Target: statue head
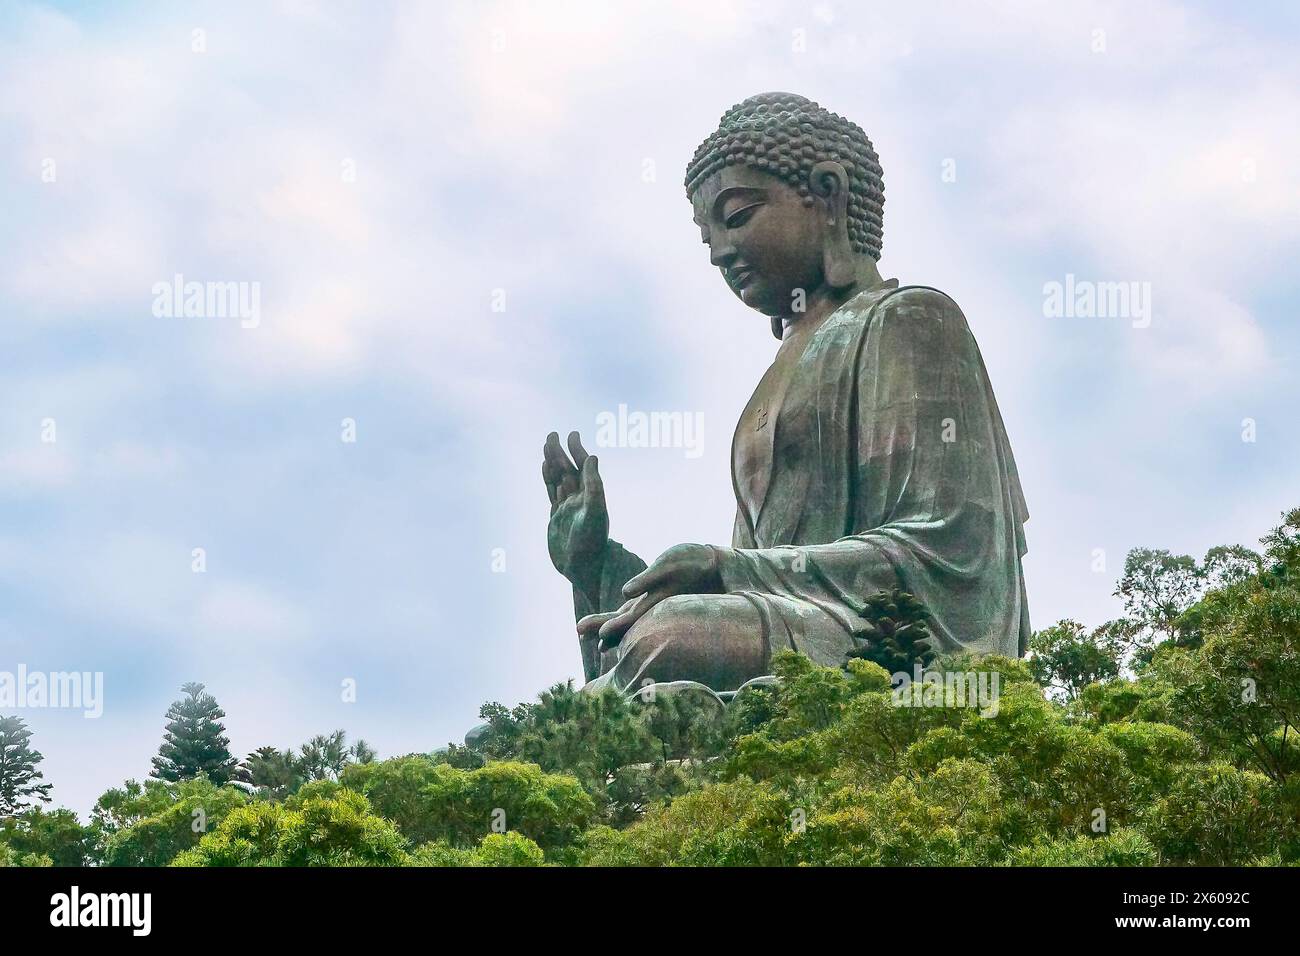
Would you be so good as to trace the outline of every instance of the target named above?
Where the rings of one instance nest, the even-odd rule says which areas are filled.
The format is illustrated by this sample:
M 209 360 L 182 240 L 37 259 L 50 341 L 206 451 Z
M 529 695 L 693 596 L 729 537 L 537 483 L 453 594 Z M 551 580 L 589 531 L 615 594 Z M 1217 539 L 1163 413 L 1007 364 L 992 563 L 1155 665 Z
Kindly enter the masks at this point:
M 790 314 L 799 289 L 807 296 L 824 286 L 843 289 L 856 283 L 863 260 L 877 261 L 882 246 L 883 174 L 872 145 L 860 127 L 798 94 L 768 92 L 750 98 L 726 111 L 717 130 L 700 145 L 688 167 L 685 184 L 713 264 L 719 267 L 730 288 L 746 304 L 774 318 L 774 332 L 779 328 L 778 317 Z

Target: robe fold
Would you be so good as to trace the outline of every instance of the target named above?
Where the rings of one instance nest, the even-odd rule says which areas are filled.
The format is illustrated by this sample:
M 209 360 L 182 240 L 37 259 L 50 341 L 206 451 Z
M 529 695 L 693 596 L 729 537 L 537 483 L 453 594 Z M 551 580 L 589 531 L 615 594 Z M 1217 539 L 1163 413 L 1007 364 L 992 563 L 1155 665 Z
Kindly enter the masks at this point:
M 1023 526 L 1028 516 L 1012 453 L 981 356 L 961 310 L 947 295 L 929 287 L 883 285 L 863 292 L 838 309 L 814 333 L 795 369 L 775 418 L 769 481 L 762 501 L 746 502 L 736 486 L 738 506 L 731 549 L 718 549 L 725 591 L 746 596 L 757 609 L 773 650 L 790 645 L 823 664 L 839 664 L 862 628 L 866 597 L 896 586 L 912 594 L 929 609 L 938 650 L 1023 655 L 1031 631 L 1020 560 L 1026 549 Z

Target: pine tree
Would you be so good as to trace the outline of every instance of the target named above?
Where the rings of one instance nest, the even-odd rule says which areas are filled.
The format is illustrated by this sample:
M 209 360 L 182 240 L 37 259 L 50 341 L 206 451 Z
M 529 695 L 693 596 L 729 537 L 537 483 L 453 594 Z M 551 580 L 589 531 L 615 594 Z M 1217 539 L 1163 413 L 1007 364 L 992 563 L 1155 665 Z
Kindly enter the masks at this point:
M 936 657 L 928 621 L 928 611 L 914 596 L 897 588 L 882 591 L 868 598 L 862 617 L 868 622 L 856 648 L 849 652 L 848 657 L 865 659 L 880 664 L 888 673 L 908 672 L 918 660 L 923 668 L 929 666 Z
M 152 759 L 153 769 L 151 776 L 170 782 L 192 778 L 203 772 L 214 784 L 221 785 L 230 780 L 235 770 L 236 762 L 230 753 L 223 725 L 219 722 L 225 715 L 212 695 L 205 693 L 202 683 L 187 683 L 181 688 L 187 697 L 173 703 L 167 713 L 166 733 L 158 755 Z
M 40 753 L 31 749 L 29 745 L 31 734 L 22 719 L 17 717 L 0 717 L 0 818 L 13 816 L 29 806 L 34 805 L 33 801 L 50 802 L 49 792 L 52 788 L 51 784 L 38 782 L 44 775 L 35 767 L 43 758 Z
M 354 744 L 351 750 L 352 756 L 356 763 L 363 764 L 373 763 L 377 757 L 377 752 L 368 742 L 363 739 L 359 738 Z
M 232 779 L 267 796 L 281 799 L 297 791 L 306 779 L 296 753 L 291 750 L 283 750 L 270 746 L 264 746 L 251 753 L 239 764 Z

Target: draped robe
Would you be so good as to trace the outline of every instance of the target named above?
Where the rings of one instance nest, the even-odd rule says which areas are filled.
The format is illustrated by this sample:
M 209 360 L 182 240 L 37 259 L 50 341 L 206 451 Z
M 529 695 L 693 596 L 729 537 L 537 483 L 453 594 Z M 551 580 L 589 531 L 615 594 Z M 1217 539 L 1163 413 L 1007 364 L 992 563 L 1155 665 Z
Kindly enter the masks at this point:
M 837 309 L 809 338 L 766 430 L 771 452 L 763 464 L 771 470 L 761 500 L 749 500 L 735 481 L 737 444 L 733 444 L 732 473 L 738 503 L 731 548 L 716 548 L 724 590 L 751 603 L 770 651 L 792 646 L 823 665 L 839 665 L 864 627 L 865 598 L 896 586 L 914 595 L 928 609 L 937 650 L 1023 655 L 1030 632 L 1021 561 L 1026 549 L 1023 526 L 1028 516 L 1013 456 L 981 355 L 959 307 L 939 290 L 890 282 L 862 292 Z M 621 585 L 646 565 L 612 540 L 607 549 L 597 606 L 575 590 L 577 615 L 619 607 Z M 617 652 L 599 657 L 584 647 L 584 665 L 589 679 L 617 663 Z

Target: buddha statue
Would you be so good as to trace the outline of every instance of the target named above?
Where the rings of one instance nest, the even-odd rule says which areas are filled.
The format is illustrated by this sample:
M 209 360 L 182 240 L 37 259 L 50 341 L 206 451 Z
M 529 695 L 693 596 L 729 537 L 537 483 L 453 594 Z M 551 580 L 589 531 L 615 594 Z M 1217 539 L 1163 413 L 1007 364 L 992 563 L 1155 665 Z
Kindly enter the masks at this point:
M 774 652 L 789 647 L 824 665 L 840 665 L 863 638 L 867 597 L 896 587 L 912 594 L 928 609 L 933 650 L 1022 655 L 1030 633 L 1022 569 L 1027 513 L 1012 452 L 977 344 L 957 303 L 937 289 L 883 279 L 877 265 L 882 245 L 883 181 L 877 154 L 861 128 L 799 95 L 767 92 L 729 109 L 689 163 L 684 184 L 711 261 L 740 302 L 765 316 L 780 345 L 735 428 L 730 459 L 737 511 L 730 546 L 687 543 L 670 548 L 649 565 L 609 537 L 609 521 L 597 457 L 588 453 L 574 431 L 563 448 L 556 432 L 547 436 L 542 471 L 551 502 L 547 544 L 554 564 L 571 584 L 587 689 L 633 691 L 650 682 L 695 681 L 722 693 L 768 673 Z

